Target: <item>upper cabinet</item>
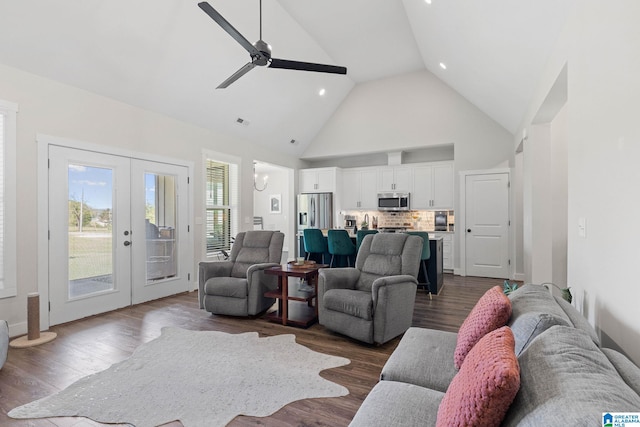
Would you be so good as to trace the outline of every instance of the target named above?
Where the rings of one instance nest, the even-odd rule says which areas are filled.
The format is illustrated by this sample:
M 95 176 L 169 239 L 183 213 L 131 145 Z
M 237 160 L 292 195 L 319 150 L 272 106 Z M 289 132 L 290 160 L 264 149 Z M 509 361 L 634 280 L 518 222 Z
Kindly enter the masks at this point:
M 377 170 L 374 168 L 354 168 L 343 170 L 342 178 L 342 209 L 362 209 L 373 210 L 377 209 Z
M 379 169 L 378 178 L 378 192 L 394 192 L 398 191 L 405 192 L 411 192 L 413 188 L 412 171 L 413 168 L 408 166 L 396 166 L 392 167 L 384 167 Z
M 303 169 L 299 170 L 299 193 L 305 193 L 336 192 L 337 174 L 338 169 L 334 167 L 327 168 L 323 168 Z
M 453 162 L 439 162 L 437 163 L 418 165 L 413 168 L 413 191 L 411 194 L 411 209 L 453 209 L 454 187 Z

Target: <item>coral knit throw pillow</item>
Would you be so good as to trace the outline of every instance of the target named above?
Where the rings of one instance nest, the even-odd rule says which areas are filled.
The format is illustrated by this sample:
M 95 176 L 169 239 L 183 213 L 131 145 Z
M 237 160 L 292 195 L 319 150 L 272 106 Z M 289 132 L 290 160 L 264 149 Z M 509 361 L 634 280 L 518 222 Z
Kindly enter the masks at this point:
M 510 299 L 505 295 L 499 286 L 495 286 L 487 291 L 478 301 L 463 323 L 459 330 L 457 337 L 457 342 L 454 354 L 454 362 L 456 369 L 460 368 L 466 356 L 473 347 L 483 336 L 492 331 L 507 324 L 512 312 L 511 303 Z
M 520 387 L 520 370 L 517 358 L 514 351 L 515 341 L 511 329 L 506 325 L 485 335 L 473 348 L 466 357 L 460 370 L 452 380 L 438 409 L 436 427 L 456 427 L 469 426 L 478 427 L 499 426 L 515 397 Z

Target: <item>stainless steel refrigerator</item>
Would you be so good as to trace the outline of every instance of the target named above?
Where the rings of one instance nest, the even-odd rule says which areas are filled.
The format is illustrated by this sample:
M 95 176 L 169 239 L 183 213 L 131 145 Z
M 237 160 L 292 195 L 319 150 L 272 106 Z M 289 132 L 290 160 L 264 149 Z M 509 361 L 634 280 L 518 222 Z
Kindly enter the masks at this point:
M 301 234 L 304 229 L 309 228 L 328 229 L 333 227 L 333 193 L 304 193 L 298 195 L 297 206 L 297 211 L 298 233 Z

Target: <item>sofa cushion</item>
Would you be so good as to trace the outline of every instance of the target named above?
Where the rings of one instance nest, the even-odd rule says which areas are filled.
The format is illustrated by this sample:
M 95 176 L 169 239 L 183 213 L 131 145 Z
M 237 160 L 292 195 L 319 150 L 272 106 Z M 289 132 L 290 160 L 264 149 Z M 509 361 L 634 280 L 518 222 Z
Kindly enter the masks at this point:
M 616 369 L 618 373 L 625 382 L 628 385 L 640 396 L 640 369 L 630 360 L 623 354 L 613 349 L 607 348 L 602 348 L 601 350 Z
M 518 357 L 531 341 L 541 333 L 553 326 L 571 326 L 568 321 L 548 313 L 534 312 L 524 313 L 512 320 L 509 324 L 514 334 L 515 340 L 515 352 Z
M 323 303 L 325 309 L 331 310 L 343 313 L 366 320 L 372 320 L 373 316 L 373 302 L 371 293 L 357 290 L 345 289 L 330 289 L 324 293 L 322 304 Z
M 473 346 L 487 333 L 505 325 L 511 316 L 511 302 L 499 286 L 495 286 L 487 291 L 478 301 L 464 321 L 459 330 L 457 339 L 457 343 L 454 355 L 454 365 L 459 369 L 466 356 Z
M 392 381 L 381 381 L 373 388 L 362 404 L 349 426 L 354 427 L 370 427 L 374 426 L 397 427 L 422 427 L 435 425 L 436 421 L 437 410 L 444 393 L 410 384 Z
M 572 327 L 562 326 L 553 326 L 536 337 L 525 349 L 519 357 L 521 372 L 521 382 L 520 389 L 503 422 L 503 426 L 539 426 L 566 425 L 585 426 L 602 425 L 602 412 L 637 412 L 640 408 L 640 397 L 624 381 L 605 355 L 593 341 L 587 332 Z
M 454 377 L 458 372 L 453 363 L 453 354 L 455 349 L 457 337 L 456 333 L 452 332 L 413 327 L 407 330 L 398 345 L 385 364 L 380 375 L 380 380 L 405 382 L 440 391 L 445 392 Z
M 528 284 L 509 294 L 509 298 L 512 304 L 512 315 L 508 324 L 512 329 L 516 341 L 515 350 L 518 356 L 522 351 L 538 334 L 555 325 L 572 326 L 572 323 L 566 313 L 558 304 L 547 288 L 540 285 Z
M 563 299 L 559 297 L 554 297 L 555 301 L 564 312 L 567 316 L 574 327 L 581 329 L 588 333 L 596 345 L 601 346 L 600 340 L 595 330 L 583 315 L 574 307 L 570 303 Z
M 459 372 L 452 381 L 439 406 L 436 426 L 498 426 L 502 420 L 517 392 L 520 384 L 520 371 L 517 359 L 514 352 L 514 337 L 509 327 L 504 326 L 485 335 L 471 350 L 464 360 Z

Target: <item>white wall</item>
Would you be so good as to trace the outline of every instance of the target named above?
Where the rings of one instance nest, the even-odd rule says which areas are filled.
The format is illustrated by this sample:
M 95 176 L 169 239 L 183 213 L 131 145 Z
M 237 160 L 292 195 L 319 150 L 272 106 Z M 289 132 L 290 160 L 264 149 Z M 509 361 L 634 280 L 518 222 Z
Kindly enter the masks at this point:
M 267 188 L 261 192 L 255 190 L 253 194 L 254 200 L 254 216 L 259 216 L 263 218 L 264 230 L 279 230 L 286 234 L 283 251 L 289 251 L 290 258 L 295 256 L 295 246 L 290 247 L 295 244 L 295 239 L 289 239 L 289 226 L 294 220 L 290 213 L 293 208 L 292 203 L 294 203 L 288 193 L 288 188 L 289 182 L 287 170 L 278 170 L 271 167 L 267 173 L 268 177 Z M 270 208 L 270 195 L 281 195 L 281 213 L 271 213 Z M 263 188 L 262 181 L 263 173 L 258 173 L 258 188 Z
M 513 164 L 514 150 L 512 145 L 513 135 L 498 124 L 430 72 L 421 71 L 357 85 L 336 111 L 304 153 L 303 158 L 309 160 L 316 158 L 348 156 L 356 154 L 418 149 L 454 143 L 455 210 L 459 200 L 459 171 L 508 167 Z M 455 267 L 459 266 L 459 254 L 460 242 L 456 241 Z M 461 233 L 456 233 L 457 241 Z
M 0 300 L 0 314 L 10 322 L 12 334 L 26 332 L 26 293 L 37 291 L 37 272 L 36 263 L 47 261 L 37 259 L 36 212 L 37 169 L 35 134 L 40 133 L 139 152 L 146 152 L 193 162 L 197 169 L 202 163 L 202 150 L 206 149 L 235 155 L 242 158 L 241 185 L 247 189 L 241 192 L 240 218 L 253 217 L 253 193 L 250 189 L 252 178 L 252 160 L 256 159 L 296 168 L 303 165 L 300 161 L 229 136 L 207 130 L 154 113 L 8 67 L 0 65 L 0 99 L 17 103 L 20 109 L 17 121 L 17 164 L 18 224 L 17 266 L 18 296 Z M 201 171 L 196 170 L 193 178 L 195 200 L 193 216 L 202 216 L 204 193 Z M 195 237 L 195 263 L 201 259 L 204 243 L 198 236 L 203 235 L 203 228 L 192 221 Z M 240 225 L 240 229 L 252 229 L 252 222 Z
M 637 284 L 637 267 L 640 254 L 638 239 L 640 235 L 638 184 L 640 180 L 640 121 L 640 106 L 638 102 L 640 95 L 640 28 L 636 23 L 640 12 L 640 2 L 633 0 L 618 0 L 614 2 L 578 2 L 540 80 L 540 85 L 521 127 L 529 128 L 536 113 L 565 64 L 568 65 L 567 137 L 568 187 L 568 263 L 567 281 L 578 301 L 578 306 L 601 333 L 604 345 L 618 347 L 628 354 L 636 364 L 640 364 L 640 326 L 637 303 L 640 299 L 640 288 Z M 579 217 L 586 219 L 586 237 L 579 237 L 577 226 Z
M 543 283 L 552 281 L 552 225 L 553 221 L 552 186 L 550 162 L 551 156 L 551 143 L 550 124 L 539 124 L 531 127 L 528 138 L 523 145 L 523 240 L 524 248 L 524 267 L 525 283 Z M 548 165 L 540 168 L 539 165 Z
M 566 104 L 556 116 L 550 124 L 551 148 L 551 170 L 551 235 L 552 267 L 551 282 L 562 288 L 567 287 L 567 264 L 568 230 L 566 218 L 568 214 L 568 133 L 567 124 L 568 114 Z M 554 288 L 554 292 L 559 295 L 559 291 Z

